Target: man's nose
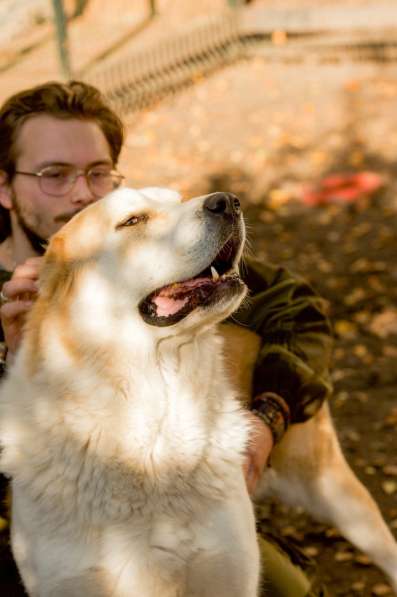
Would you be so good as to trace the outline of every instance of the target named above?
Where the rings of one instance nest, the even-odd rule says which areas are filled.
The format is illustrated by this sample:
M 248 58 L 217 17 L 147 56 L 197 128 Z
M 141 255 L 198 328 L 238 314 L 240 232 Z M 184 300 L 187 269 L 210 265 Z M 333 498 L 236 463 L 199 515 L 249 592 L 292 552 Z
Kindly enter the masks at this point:
M 80 205 L 86 205 L 96 200 L 96 198 L 89 186 L 87 178 L 83 173 L 79 173 L 77 177 L 74 184 L 73 188 L 71 192 L 71 199 L 72 203 Z
M 204 210 L 211 213 L 211 215 L 223 217 L 235 218 L 239 216 L 241 212 L 240 201 L 234 194 L 226 192 L 216 192 L 207 196 L 204 202 Z

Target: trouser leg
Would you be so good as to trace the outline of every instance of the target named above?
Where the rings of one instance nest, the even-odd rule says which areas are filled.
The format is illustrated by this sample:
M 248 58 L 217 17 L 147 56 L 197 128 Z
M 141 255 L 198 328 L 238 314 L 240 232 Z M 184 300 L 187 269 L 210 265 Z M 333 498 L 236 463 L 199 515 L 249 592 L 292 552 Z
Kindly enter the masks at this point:
M 260 597 L 330 597 L 324 588 L 320 586 L 316 586 L 312 579 L 305 573 L 301 567 L 293 563 L 286 553 L 269 541 L 258 535 L 261 556 L 263 573 Z

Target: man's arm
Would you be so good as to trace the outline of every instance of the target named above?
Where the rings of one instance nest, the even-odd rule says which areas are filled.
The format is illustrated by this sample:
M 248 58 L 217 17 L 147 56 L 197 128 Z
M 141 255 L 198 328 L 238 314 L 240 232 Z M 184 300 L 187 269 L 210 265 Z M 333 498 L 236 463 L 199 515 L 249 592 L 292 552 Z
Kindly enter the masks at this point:
M 315 414 L 331 391 L 329 371 L 332 344 L 331 327 L 325 312 L 325 304 L 323 299 L 317 295 L 309 285 L 283 268 L 264 265 L 257 261 L 247 260 L 242 267 L 242 277 L 250 289 L 251 293 L 245 304 L 233 317 L 235 321 L 249 328 L 261 337 L 261 348 L 254 371 L 253 386 L 253 412 L 262 410 L 271 417 L 277 417 L 277 413 L 294 422 L 303 422 Z M 261 410 L 261 401 L 265 406 Z

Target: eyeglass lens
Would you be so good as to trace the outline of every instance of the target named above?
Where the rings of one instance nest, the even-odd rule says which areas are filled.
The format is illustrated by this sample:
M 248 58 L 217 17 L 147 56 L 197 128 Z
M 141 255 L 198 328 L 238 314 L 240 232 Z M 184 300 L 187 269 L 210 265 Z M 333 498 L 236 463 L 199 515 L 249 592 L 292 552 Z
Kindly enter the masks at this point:
M 122 176 L 105 166 L 96 166 L 84 173 L 68 166 L 51 166 L 42 170 L 41 175 L 39 180 L 42 191 L 50 195 L 61 196 L 66 194 L 71 190 L 79 175 L 84 175 L 88 185 L 92 193 L 99 197 L 103 196 L 115 189 L 121 184 Z

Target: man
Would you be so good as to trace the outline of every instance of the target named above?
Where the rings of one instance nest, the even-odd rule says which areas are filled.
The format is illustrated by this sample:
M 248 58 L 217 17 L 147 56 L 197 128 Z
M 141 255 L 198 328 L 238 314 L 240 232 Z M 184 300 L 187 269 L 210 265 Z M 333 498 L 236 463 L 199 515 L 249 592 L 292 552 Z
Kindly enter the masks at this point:
M 97 89 L 80 82 L 71 82 L 67 84 L 50 83 L 24 91 L 10 98 L 0 110 L 0 248 L 1 318 L 9 360 L 17 349 L 25 317 L 36 295 L 39 264 L 47 239 L 77 212 L 119 186 L 123 177 L 116 169 L 123 140 L 123 129 L 120 120 L 105 103 Z M 251 292 L 250 304 L 233 319 L 261 336 L 261 348 L 254 372 L 252 408 L 253 434 L 245 470 L 248 489 L 252 492 L 267 462 L 274 443 L 280 440 L 289 424 L 306 420 L 316 412 L 329 392 L 328 367 L 331 343 L 329 324 L 323 311 L 322 302 L 307 285 L 284 270 L 249 261 L 243 276 Z M 280 578 L 275 580 L 272 595 L 309 595 L 310 583 L 304 578 L 297 578 L 290 563 L 282 559 L 281 565 L 275 562 L 281 557 L 265 542 L 262 549 L 280 571 Z M 285 590 L 280 588 L 289 574 L 295 585 Z

